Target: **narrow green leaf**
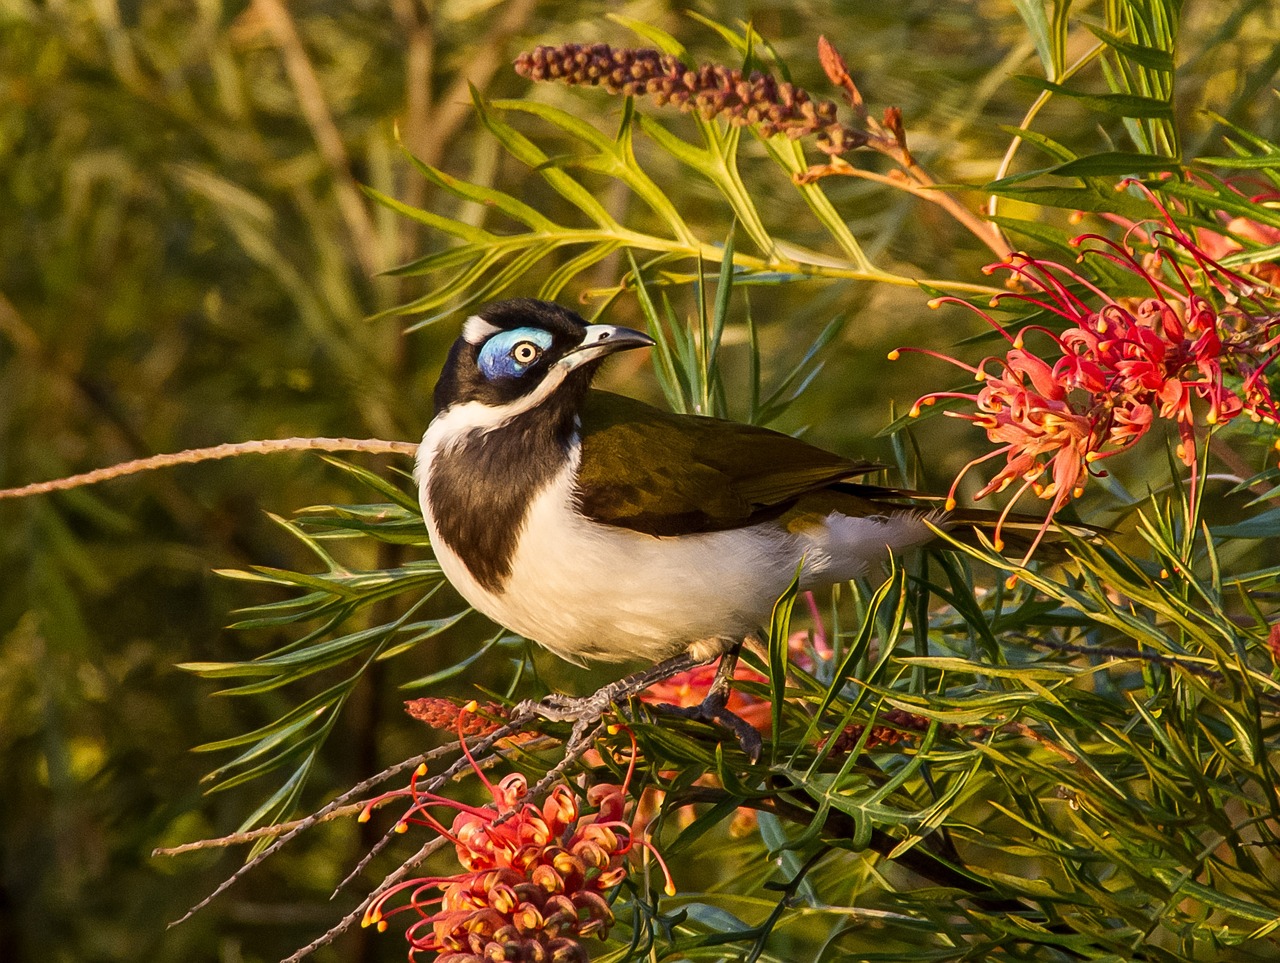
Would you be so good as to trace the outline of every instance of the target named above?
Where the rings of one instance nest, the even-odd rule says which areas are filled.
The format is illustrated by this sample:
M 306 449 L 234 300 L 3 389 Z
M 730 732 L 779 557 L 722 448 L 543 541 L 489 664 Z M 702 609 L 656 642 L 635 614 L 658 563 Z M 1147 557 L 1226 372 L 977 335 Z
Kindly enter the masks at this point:
M 500 190 L 471 183 L 452 176 L 408 154 L 415 168 L 428 180 L 458 197 L 494 209 L 523 224 L 532 231 L 552 233 L 560 229 L 559 225 L 529 205 Z
M 1013 0 L 1013 6 L 1022 20 L 1035 45 L 1037 53 L 1047 77 L 1051 80 L 1056 80 L 1060 76 L 1063 65 L 1056 55 L 1058 47 L 1051 33 L 1050 24 L 1045 8 L 1045 0 Z
M 651 43 L 664 53 L 683 59 L 686 55 L 686 49 L 676 38 L 647 21 L 616 13 L 608 13 L 607 18 L 630 30 Z
M 361 188 L 365 194 L 378 203 L 408 218 L 474 244 L 484 244 L 493 241 L 495 236 L 485 231 L 433 212 L 413 207 L 363 184 Z
M 1129 94 L 1088 94 L 1073 90 L 1058 83 L 1027 75 L 1018 75 L 1016 79 L 1035 88 L 1068 97 L 1095 111 L 1118 117 L 1172 119 L 1173 113 L 1171 102 L 1164 100 Z
M 803 563 L 803 559 L 796 571 L 790 584 L 775 603 L 770 622 L 768 642 L 772 729 L 773 736 L 770 742 L 770 759 L 776 764 L 778 749 L 781 739 L 783 706 L 786 693 L 789 649 L 789 634 L 791 614 L 797 597 Z
M 1058 176 L 1091 177 L 1128 175 L 1137 176 L 1160 172 L 1181 170 L 1181 162 L 1177 159 L 1125 152 L 1104 152 L 1076 158 L 1051 169 L 1047 172 Z

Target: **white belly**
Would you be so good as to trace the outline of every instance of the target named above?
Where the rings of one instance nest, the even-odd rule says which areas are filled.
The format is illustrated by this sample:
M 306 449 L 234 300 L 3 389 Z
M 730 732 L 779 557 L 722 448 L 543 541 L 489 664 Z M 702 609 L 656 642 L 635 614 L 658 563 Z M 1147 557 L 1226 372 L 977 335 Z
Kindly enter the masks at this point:
M 802 588 L 827 585 L 865 574 L 870 566 L 888 558 L 888 549 L 898 550 L 928 541 L 932 535 L 916 515 L 861 520 L 835 514 L 791 532 L 775 521 L 744 529 L 673 537 L 657 537 L 590 521 L 572 509 L 574 461 L 534 500 L 523 527 L 510 575 L 497 594 L 481 586 L 440 536 L 432 519 L 427 521 L 436 555 L 448 579 L 477 610 L 570 661 L 657 661 L 683 651 L 690 643 L 712 639 L 736 641 L 767 623 L 774 603 L 790 583 L 803 558 Z M 419 480 L 425 491 L 430 460 L 423 460 Z

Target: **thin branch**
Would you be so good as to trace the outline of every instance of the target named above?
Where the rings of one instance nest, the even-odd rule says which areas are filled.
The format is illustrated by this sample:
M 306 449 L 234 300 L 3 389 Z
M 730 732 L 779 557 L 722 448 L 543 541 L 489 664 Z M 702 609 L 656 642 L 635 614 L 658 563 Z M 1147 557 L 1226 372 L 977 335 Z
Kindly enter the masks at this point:
M 147 471 L 179 465 L 253 454 L 264 454 L 291 451 L 361 452 L 375 454 L 399 454 L 413 456 L 418 448 L 417 443 L 369 439 L 327 438 L 288 438 L 239 442 L 146 457 L 62 478 L 9 489 L 0 489 L 0 500 L 26 497 L 77 488 Z
M 187 853 L 252 843 L 265 838 L 273 838 L 300 828 L 305 821 L 310 820 L 308 826 L 349 816 L 357 815 L 366 808 L 366 803 L 356 803 L 325 812 L 324 815 L 314 818 L 310 816 L 258 828 L 253 830 L 231 834 L 226 836 L 199 840 L 170 847 L 158 847 L 152 850 L 152 857 L 182 855 Z
M 444 837 L 438 837 L 424 844 L 419 850 L 397 869 L 390 874 L 352 910 L 324 934 L 280 962 L 283 963 L 297 963 L 318 949 L 330 943 L 349 929 L 356 921 L 361 919 L 368 907 L 388 889 L 392 887 L 443 846 L 448 840 Z

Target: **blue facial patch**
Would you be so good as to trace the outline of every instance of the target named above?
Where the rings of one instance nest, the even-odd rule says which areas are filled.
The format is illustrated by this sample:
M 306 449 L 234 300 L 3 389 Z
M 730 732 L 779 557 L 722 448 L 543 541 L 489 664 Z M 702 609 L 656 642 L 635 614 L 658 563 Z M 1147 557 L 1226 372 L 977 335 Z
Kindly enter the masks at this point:
M 552 343 L 553 337 L 551 333 L 539 328 L 524 327 L 500 332 L 487 339 L 479 353 L 478 364 L 481 372 L 487 380 L 492 381 L 519 377 L 533 364 Z

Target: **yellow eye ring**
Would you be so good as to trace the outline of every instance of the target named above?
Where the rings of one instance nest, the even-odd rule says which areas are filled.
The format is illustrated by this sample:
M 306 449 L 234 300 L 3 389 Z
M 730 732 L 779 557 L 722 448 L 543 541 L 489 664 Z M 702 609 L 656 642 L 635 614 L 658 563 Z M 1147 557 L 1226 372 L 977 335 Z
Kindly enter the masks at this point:
M 522 341 L 515 345 L 510 353 L 513 360 L 522 365 L 528 365 L 534 362 L 542 353 L 542 349 L 534 343 L 530 341 Z

